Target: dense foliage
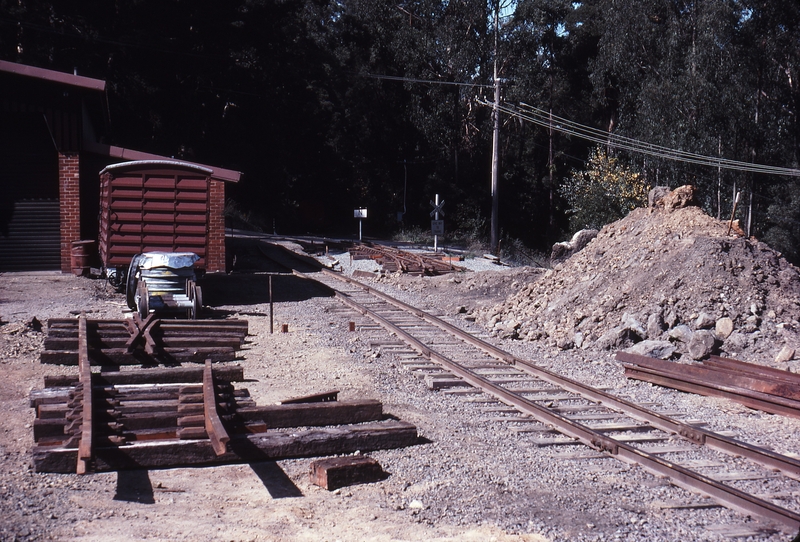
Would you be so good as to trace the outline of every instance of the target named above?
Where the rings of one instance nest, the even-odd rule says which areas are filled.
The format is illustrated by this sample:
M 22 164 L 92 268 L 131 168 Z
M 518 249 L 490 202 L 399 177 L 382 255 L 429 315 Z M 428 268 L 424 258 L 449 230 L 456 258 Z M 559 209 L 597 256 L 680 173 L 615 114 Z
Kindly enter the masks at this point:
M 623 218 L 633 209 L 647 205 L 649 188 L 642 174 L 622 164 L 618 158 L 610 155 L 605 148 L 596 148 L 591 154 L 585 168 L 574 170 L 561 186 L 560 191 L 569 205 L 569 220 L 571 230 L 576 231 L 583 229 L 600 229 L 604 225 Z
M 355 233 L 354 208 L 369 207 L 366 234 L 380 234 L 427 225 L 430 199 L 437 193 L 445 200 L 448 231 L 485 229 L 490 208 L 491 110 L 478 102 L 493 99 L 493 62 L 497 57 L 505 104 L 523 102 L 602 131 L 709 156 L 797 168 L 800 137 L 800 5 L 794 0 L 520 0 L 503 2 L 498 36 L 493 21 L 497 0 L 409 0 L 398 3 L 375 0 L 132 0 L 124 3 L 93 0 L 0 0 L 0 58 L 107 80 L 111 122 L 110 143 L 242 170 L 245 178 L 232 194 L 239 210 L 282 232 Z M 591 157 L 596 144 L 504 115 L 501 127 L 500 225 L 503 235 L 541 249 L 579 226 L 575 204 L 563 198 L 573 181 L 598 170 Z M 713 168 L 610 149 L 617 166 L 639 174 L 641 186 L 695 184 L 708 213 L 727 217 L 735 190 L 744 190 L 739 213 L 745 224 L 796 261 L 798 257 L 798 179 Z

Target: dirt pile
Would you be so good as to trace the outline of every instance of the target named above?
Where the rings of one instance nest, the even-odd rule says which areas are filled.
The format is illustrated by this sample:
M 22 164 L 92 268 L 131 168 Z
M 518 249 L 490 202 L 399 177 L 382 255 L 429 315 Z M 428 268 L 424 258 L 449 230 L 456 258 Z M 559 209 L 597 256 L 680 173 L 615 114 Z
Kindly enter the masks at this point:
M 799 344 L 797 332 L 800 328 L 800 275 L 797 269 L 764 243 L 728 234 L 728 225 L 705 214 L 697 207 L 675 208 L 645 208 L 634 210 L 626 218 L 608 225 L 581 251 L 522 288 L 503 303 L 481 311 L 479 318 L 499 337 L 546 341 L 562 349 L 577 348 L 615 349 L 646 341 L 657 341 L 667 352 L 660 357 L 686 355 L 696 359 L 713 352 L 759 361 L 790 360 Z

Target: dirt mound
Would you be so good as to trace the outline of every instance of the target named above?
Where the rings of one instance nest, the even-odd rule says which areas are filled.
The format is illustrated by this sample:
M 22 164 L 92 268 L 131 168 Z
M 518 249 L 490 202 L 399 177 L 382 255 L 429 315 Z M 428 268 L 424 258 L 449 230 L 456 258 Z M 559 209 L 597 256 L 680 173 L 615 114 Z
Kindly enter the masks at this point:
M 676 209 L 637 209 L 621 220 L 608 225 L 581 251 L 523 288 L 505 302 L 482 312 L 481 317 L 492 331 L 499 336 L 544 341 L 563 349 L 574 347 L 612 349 L 628 347 L 643 340 L 669 342 L 676 348 L 675 356 L 690 352 L 690 344 L 702 338 L 707 347 L 701 354 L 691 351 L 695 360 L 712 351 L 759 361 L 773 360 L 781 349 L 784 362 L 798 344 L 796 331 L 800 328 L 800 275 L 797 269 L 764 243 L 729 235 L 727 223 L 708 216 L 695 206 Z

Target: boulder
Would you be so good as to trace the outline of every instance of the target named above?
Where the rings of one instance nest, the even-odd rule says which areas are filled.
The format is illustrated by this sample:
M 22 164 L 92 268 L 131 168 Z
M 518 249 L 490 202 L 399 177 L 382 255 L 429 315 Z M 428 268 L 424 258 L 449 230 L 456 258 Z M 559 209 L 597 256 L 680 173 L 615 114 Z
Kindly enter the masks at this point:
M 668 341 L 650 340 L 645 340 L 636 344 L 625 350 L 626 352 L 659 359 L 668 359 L 676 352 L 676 347 Z
M 629 329 L 625 329 L 621 327 L 614 327 L 603 334 L 595 343 L 596 347 L 606 350 L 624 348 L 640 340 L 640 337 L 635 336 Z
M 729 317 L 724 317 L 717 320 L 715 326 L 715 330 L 718 338 L 722 340 L 726 339 L 730 336 L 733 331 L 734 327 L 733 320 Z
M 777 355 L 775 359 L 775 363 L 782 363 L 790 361 L 794 359 L 795 353 L 795 349 L 787 345 L 783 347 Z
M 710 329 L 716 326 L 716 320 L 706 312 L 701 312 L 695 321 L 694 324 L 695 329 Z
M 636 340 L 640 340 L 644 339 L 648 336 L 647 332 L 639 321 L 632 315 L 626 312 L 622 317 L 620 326 L 622 329 L 629 330 L 632 334 L 636 336 Z
M 659 339 L 663 333 L 665 329 L 665 324 L 661 314 L 654 313 L 649 315 L 647 322 L 647 337 L 652 340 Z
M 704 358 L 713 353 L 717 342 L 715 335 L 711 331 L 705 330 L 698 330 L 693 335 L 688 345 L 688 354 L 695 360 L 699 360 Z
M 663 204 L 659 205 L 662 201 L 670 192 L 669 187 L 665 186 L 657 186 L 649 191 L 648 196 L 648 206 L 652 208 L 654 207 L 661 206 L 663 207 Z
M 584 229 L 575 233 L 570 241 L 555 243 L 552 248 L 551 257 L 551 262 L 560 262 L 567 259 L 582 249 L 593 239 L 599 234 L 598 230 L 590 229 Z
M 662 199 L 660 203 L 662 204 L 665 210 L 670 211 L 690 206 L 697 204 L 694 198 L 695 194 L 695 188 L 691 185 L 684 185 L 675 189 Z
M 569 350 L 575 346 L 573 340 L 565 336 L 561 336 L 556 341 L 556 345 L 559 350 Z
M 669 336 L 670 338 L 683 343 L 688 344 L 691 340 L 694 333 L 687 325 L 681 324 L 669 330 Z

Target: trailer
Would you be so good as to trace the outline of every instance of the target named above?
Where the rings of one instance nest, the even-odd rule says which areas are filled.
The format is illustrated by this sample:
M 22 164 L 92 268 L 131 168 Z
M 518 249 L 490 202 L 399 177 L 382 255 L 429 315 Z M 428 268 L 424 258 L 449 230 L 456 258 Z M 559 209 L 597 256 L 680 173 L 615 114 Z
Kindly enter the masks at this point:
M 136 255 L 153 252 L 180 253 L 192 253 L 198 256 L 193 268 L 200 275 L 217 262 L 224 261 L 224 223 L 221 210 L 224 204 L 224 191 L 214 191 L 214 185 L 223 183 L 211 179 L 212 170 L 192 163 L 166 160 L 144 160 L 109 165 L 100 172 L 100 205 L 98 249 L 104 272 L 110 282 L 120 289 L 125 288 L 132 260 Z
M 202 308 L 202 289 L 196 283 L 194 264 L 199 258 L 196 254 L 189 252 L 180 253 L 151 252 L 135 255 L 132 259 L 127 273 L 126 286 L 126 300 L 129 308 L 137 312 L 143 321 L 152 312 L 160 314 L 171 313 L 194 320 L 198 317 Z

